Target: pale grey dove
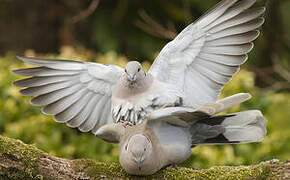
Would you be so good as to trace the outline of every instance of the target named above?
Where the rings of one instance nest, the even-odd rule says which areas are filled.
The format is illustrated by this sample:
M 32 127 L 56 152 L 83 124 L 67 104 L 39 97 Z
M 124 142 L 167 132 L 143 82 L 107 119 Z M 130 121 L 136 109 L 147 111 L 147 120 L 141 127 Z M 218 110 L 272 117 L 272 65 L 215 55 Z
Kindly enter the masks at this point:
M 128 173 L 136 175 L 149 175 L 154 173 L 162 168 L 172 164 L 177 164 L 186 160 L 191 154 L 191 148 L 196 145 L 213 144 L 231 144 L 257 142 L 262 141 L 266 133 L 266 120 L 259 110 L 254 110 L 246 111 L 223 115 L 214 115 L 234 106 L 250 98 L 250 94 L 242 93 L 196 108 L 184 107 L 166 107 L 152 112 L 148 119 L 141 124 L 134 126 L 125 127 L 119 123 L 102 126 L 96 133 L 98 136 L 107 141 L 119 143 L 119 157 L 121 165 Z
M 258 37 L 259 33 L 258 29 L 264 22 L 263 14 L 266 8 L 257 8 L 248 10 L 255 2 L 255 0 L 223 0 L 195 22 L 186 27 L 178 36 L 164 47 L 147 73 L 143 70 L 140 63 L 133 61 L 128 63 L 125 69 L 112 65 L 105 65 L 97 63 L 34 58 L 18 57 L 20 60 L 38 67 L 15 70 L 16 74 L 31 77 L 17 81 L 13 85 L 27 88 L 20 91 L 23 96 L 35 96 L 30 103 L 37 106 L 44 106 L 42 112 L 49 115 L 54 115 L 54 119 L 58 122 L 65 123 L 70 127 L 77 128 L 83 132 L 93 131 L 94 135 L 100 126 L 115 122 L 126 121 L 132 124 L 142 123 L 151 112 L 164 106 L 187 106 L 196 107 L 216 101 L 224 84 L 230 81 L 233 75 L 239 70 L 239 66 L 247 60 L 247 54 L 253 47 L 252 41 Z

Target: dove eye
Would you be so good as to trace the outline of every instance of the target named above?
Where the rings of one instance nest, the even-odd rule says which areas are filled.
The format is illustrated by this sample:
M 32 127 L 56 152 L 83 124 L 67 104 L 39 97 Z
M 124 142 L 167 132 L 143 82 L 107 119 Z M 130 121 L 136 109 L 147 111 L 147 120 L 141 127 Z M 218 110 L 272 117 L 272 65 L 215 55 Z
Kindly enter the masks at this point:
M 146 151 L 146 148 L 144 148 L 144 151 Z
M 125 73 L 127 73 L 127 70 L 125 68 Z
M 142 68 L 138 68 L 138 73 L 141 69 Z

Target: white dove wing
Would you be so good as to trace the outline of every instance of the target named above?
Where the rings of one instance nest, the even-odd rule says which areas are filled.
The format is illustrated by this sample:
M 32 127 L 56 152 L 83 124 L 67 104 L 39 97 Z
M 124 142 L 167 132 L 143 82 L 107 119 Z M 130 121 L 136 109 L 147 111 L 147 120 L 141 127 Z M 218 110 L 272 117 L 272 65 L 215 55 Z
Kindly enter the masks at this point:
M 239 66 L 245 62 L 247 58 L 247 54 L 253 47 L 252 41 L 258 37 L 259 33 L 258 29 L 264 22 L 263 14 L 265 10 L 264 7 L 248 10 L 255 2 L 255 0 L 243 0 L 236 3 L 238 0 L 223 0 L 195 22 L 186 27 L 177 37 L 165 46 L 155 60 L 149 71 L 155 77 L 159 80 L 166 83 L 173 84 L 181 89 L 184 93 L 183 102 L 185 106 L 197 106 L 216 101 L 221 90 L 224 85 L 231 80 L 232 76 L 239 70 Z
M 113 122 L 111 111 L 111 103 L 112 87 L 118 80 L 123 73 L 123 69 L 117 66 L 111 65 L 106 65 L 97 63 L 81 62 L 66 60 L 58 60 L 33 58 L 17 57 L 21 60 L 32 65 L 35 65 L 39 67 L 14 70 L 14 73 L 24 76 L 29 76 L 31 77 L 14 82 L 14 85 L 20 87 L 27 87 L 19 92 L 26 96 L 36 96 L 31 101 L 31 105 L 43 106 L 42 113 L 54 116 L 55 121 L 62 123 L 66 123 L 69 127 L 78 128 L 80 131 L 85 132 L 92 131 L 94 134 L 100 126 Z

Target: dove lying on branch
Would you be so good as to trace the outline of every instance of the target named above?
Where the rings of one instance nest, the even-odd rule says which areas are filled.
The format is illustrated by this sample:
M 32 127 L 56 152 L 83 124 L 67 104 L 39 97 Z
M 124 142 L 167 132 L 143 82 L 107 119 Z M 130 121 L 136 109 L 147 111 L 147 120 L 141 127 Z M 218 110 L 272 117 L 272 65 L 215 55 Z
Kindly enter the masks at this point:
M 148 119 L 141 124 L 134 126 L 125 127 L 121 124 L 109 124 L 101 127 L 96 133 L 96 135 L 106 141 L 111 142 L 119 143 L 119 157 L 121 165 L 128 173 L 136 175 L 151 175 L 166 166 L 183 162 L 191 155 L 191 148 L 197 145 L 214 144 L 233 144 L 242 143 L 259 142 L 263 140 L 266 133 L 266 121 L 260 111 L 254 110 L 239 112 L 231 114 L 221 115 L 216 116 L 214 115 L 249 99 L 250 95 L 245 93 L 241 93 L 197 108 L 183 107 L 170 107 L 164 108 L 154 111 L 149 115 Z
M 91 131 L 95 134 L 100 127 L 110 123 L 125 122 L 135 125 L 143 122 L 151 112 L 165 106 L 177 107 L 182 106 L 198 107 L 216 101 L 224 84 L 230 81 L 233 75 L 239 70 L 239 66 L 247 60 L 247 54 L 253 47 L 252 41 L 258 37 L 259 33 L 258 29 L 264 22 L 263 14 L 266 8 L 257 8 L 248 10 L 255 2 L 255 0 L 223 0 L 195 22 L 186 27 L 177 37 L 166 45 L 155 60 L 148 73 L 143 70 L 141 64 L 135 61 L 128 62 L 125 69 L 117 66 L 88 62 L 81 62 L 66 60 L 59 60 L 19 57 L 20 60 L 37 67 L 15 70 L 16 74 L 31 77 L 14 82 L 14 86 L 27 87 L 19 92 L 24 96 L 36 96 L 31 101 L 31 105 L 43 106 L 42 113 L 54 116 L 55 122 L 66 123 L 68 127 L 77 128 L 83 132 Z

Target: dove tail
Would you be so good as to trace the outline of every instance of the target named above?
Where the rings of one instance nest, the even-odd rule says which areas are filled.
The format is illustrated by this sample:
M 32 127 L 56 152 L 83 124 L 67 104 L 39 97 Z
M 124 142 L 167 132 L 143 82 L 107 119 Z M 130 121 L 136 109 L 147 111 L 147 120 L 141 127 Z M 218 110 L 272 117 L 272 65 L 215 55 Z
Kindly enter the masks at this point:
M 261 112 L 257 110 L 252 110 L 250 111 L 246 111 L 230 114 L 210 117 L 199 121 L 190 127 L 190 131 L 192 135 L 192 146 L 198 145 L 211 144 L 233 144 L 242 143 L 259 142 L 263 140 L 266 133 L 266 120 L 263 116 Z

